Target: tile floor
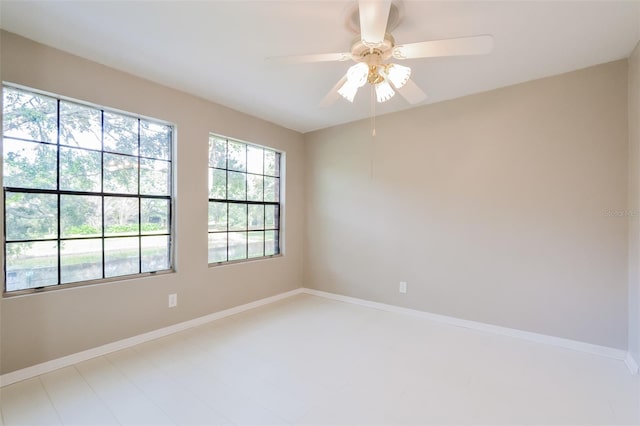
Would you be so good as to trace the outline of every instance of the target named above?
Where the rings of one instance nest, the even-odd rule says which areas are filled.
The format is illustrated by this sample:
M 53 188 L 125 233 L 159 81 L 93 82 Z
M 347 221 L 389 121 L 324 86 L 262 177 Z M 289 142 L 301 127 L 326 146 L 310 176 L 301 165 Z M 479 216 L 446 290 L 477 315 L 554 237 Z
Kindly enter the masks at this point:
M 0 389 L 2 424 L 134 425 L 297 424 L 335 425 L 340 424 L 526 424 L 640 424 L 640 378 L 630 375 L 623 362 L 559 348 L 430 322 L 426 319 L 372 309 L 308 295 L 302 295 L 102 357 L 96 358 Z

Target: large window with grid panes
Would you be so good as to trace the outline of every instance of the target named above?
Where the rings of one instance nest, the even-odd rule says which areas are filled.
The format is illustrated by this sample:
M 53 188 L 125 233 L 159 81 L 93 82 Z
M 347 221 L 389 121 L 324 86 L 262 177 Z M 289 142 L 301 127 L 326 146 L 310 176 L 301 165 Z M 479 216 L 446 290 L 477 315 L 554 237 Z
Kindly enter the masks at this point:
M 281 172 L 282 154 L 273 149 L 216 135 L 210 135 L 209 140 L 208 258 L 209 264 L 222 264 L 228 262 L 268 257 L 280 254 Z
M 172 162 L 173 126 L 158 120 L 149 119 L 15 86 L 5 85 L 3 89 L 3 170 L 5 278 L 5 293 L 33 291 L 172 270 Z

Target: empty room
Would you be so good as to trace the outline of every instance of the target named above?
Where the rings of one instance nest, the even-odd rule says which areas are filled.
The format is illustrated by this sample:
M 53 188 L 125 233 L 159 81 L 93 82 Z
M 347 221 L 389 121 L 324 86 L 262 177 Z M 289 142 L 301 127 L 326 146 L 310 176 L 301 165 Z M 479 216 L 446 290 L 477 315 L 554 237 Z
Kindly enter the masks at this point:
M 1 153 L 2 293 L 0 300 L 0 425 L 640 425 L 640 0 L 558 1 L 265 0 L 261 1 L 0 0 Z

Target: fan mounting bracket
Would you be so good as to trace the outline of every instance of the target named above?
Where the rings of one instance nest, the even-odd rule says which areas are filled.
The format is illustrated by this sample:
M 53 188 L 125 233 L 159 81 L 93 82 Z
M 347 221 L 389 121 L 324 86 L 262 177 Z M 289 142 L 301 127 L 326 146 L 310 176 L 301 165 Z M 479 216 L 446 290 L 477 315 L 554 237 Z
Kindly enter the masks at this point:
M 359 6 L 357 1 L 347 6 L 344 12 L 345 20 L 345 27 L 351 32 L 355 34 L 360 34 L 360 25 Z M 402 2 L 398 0 L 392 2 L 390 7 L 386 30 L 389 33 L 396 29 L 402 21 L 403 17 L 403 10 L 404 8 Z

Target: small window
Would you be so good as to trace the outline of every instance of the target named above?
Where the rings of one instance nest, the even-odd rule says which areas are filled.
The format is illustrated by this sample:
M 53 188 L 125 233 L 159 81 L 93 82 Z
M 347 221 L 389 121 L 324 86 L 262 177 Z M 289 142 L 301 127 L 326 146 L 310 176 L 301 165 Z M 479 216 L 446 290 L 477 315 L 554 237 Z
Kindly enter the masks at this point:
M 214 135 L 209 137 L 209 196 L 208 219 L 208 262 L 212 264 L 273 256 L 280 254 L 280 185 L 281 154 L 275 150 Z
M 149 120 L 11 86 L 3 86 L 3 178 L 5 249 L 5 293 L 167 270 L 171 269 L 172 153 L 173 127 L 165 123 Z

